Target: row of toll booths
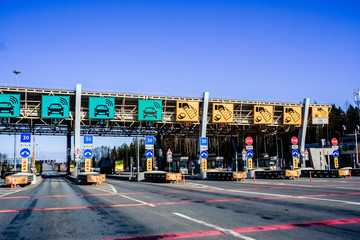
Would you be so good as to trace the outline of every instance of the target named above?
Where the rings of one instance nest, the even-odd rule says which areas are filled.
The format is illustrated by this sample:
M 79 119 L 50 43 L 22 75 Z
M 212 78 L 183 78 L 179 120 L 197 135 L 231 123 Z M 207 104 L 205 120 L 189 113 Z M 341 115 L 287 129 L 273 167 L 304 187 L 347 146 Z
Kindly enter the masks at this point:
M 189 157 L 181 155 L 182 154 L 175 154 L 174 153 L 173 158 L 171 163 L 166 163 L 166 166 L 163 167 L 164 171 L 168 172 L 172 172 L 184 174 L 186 175 L 191 174 L 196 174 L 200 172 L 200 164 L 198 163 L 198 159 L 196 159 L 189 161 Z M 220 156 L 216 156 L 215 154 L 210 154 L 207 160 L 207 166 L 208 170 L 222 170 L 227 168 L 226 164 L 224 161 L 224 157 Z M 146 157 L 142 157 L 141 160 L 140 167 L 140 171 L 146 171 L 147 161 Z M 156 164 L 157 163 L 153 163 L 153 170 L 159 170 Z

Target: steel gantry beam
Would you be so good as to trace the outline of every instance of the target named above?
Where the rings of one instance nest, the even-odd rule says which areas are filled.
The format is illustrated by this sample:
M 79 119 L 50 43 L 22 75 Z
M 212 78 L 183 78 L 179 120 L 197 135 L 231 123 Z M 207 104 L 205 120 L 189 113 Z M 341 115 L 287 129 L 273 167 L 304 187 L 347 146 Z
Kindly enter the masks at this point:
M 203 98 L 199 97 L 182 97 L 160 96 L 133 94 L 110 93 L 87 91 L 81 91 L 81 98 L 80 121 L 80 134 L 108 135 L 123 135 L 127 136 L 146 135 L 153 135 L 157 134 L 164 135 L 192 136 L 198 137 L 201 129 L 201 121 L 203 105 Z M 15 118 L 9 118 L 6 124 L 0 124 L 0 133 L 25 132 L 32 132 L 38 134 L 54 134 L 65 135 L 70 131 L 74 131 L 75 107 L 75 90 L 44 89 L 16 87 L 0 87 L 0 94 L 20 94 L 20 116 Z M 283 124 L 283 111 L 284 107 L 304 107 L 303 103 L 293 103 L 239 100 L 229 99 L 217 99 L 209 98 L 208 115 L 203 119 L 207 119 L 206 136 L 235 136 L 246 133 L 272 134 L 289 128 L 289 126 Z M 68 118 L 60 119 L 56 122 L 49 118 L 42 118 L 41 113 L 42 95 L 59 96 L 69 96 L 70 102 Z M 110 97 L 115 99 L 115 107 L 114 118 L 106 120 L 104 124 L 99 124 L 98 120 L 94 119 L 89 119 L 89 97 Z M 162 101 L 162 120 L 153 122 L 141 121 L 138 120 L 138 100 L 158 100 Z M 178 101 L 195 102 L 199 102 L 199 121 L 193 122 L 181 122 L 176 120 L 176 105 Z M 212 105 L 220 103 L 225 104 L 233 104 L 233 122 L 219 124 L 214 122 L 212 117 L 213 111 Z M 254 106 L 264 106 L 271 106 L 273 113 L 273 119 L 272 123 L 264 125 L 254 125 Z M 330 104 L 309 104 L 311 106 L 332 108 Z M 295 128 L 302 127 L 299 123 Z

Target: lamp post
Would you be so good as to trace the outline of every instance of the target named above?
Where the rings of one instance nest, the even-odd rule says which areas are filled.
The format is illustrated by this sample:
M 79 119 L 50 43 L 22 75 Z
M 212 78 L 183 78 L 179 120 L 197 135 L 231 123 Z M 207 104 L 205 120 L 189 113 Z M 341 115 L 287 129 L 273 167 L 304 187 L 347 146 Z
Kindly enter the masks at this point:
M 356 164 L 358 167 L 359 163 L 359 159 L 358 144 L 357 137 L 359 130 L 359 126 L 357 125 L 355 129 L 355 143 L 356 149 L 355 147 L 356 151 Z
M 21 72 L 20 70 L 12 70 L 12 71 L 16 76 L 16 87 L 18 87 L 18 74 L 22 73 Z

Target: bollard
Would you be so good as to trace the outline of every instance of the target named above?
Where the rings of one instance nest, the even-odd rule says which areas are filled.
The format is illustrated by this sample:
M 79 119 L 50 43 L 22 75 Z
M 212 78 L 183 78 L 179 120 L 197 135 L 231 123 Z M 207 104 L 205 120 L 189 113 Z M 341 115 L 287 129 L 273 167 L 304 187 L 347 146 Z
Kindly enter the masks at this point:
M 185 184 L 185 175 L 183 175 L 183 184 Z
M 349 177 L 351 180 L 351 170 L 349 170 Z
M 245 182 L 245 174 L 243 174 L 243 182 Z
M 255 184 L 256 180 L 255 177 L 255 173 L 254 171 L 254 176 L 253 181 Z
M 16 188 L 16 178 L 11 178 L 11 190 L 14 188 Z
M 296 180 L 299 180 L 300 172 L 298 172 L 297 175 L 298 179 Z
M 310 181 L 312 181 L 312 177 L 311 172 L 310 170 Z

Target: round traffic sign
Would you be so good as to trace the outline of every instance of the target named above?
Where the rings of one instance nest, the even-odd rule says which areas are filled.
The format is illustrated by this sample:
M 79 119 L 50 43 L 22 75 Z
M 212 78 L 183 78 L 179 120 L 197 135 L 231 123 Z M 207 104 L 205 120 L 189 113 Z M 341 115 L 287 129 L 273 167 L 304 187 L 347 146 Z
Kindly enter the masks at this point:
M 336 138 L 332 138 L 332 140 L 331 141 L 334 146 L 338 145 L 338 140 Z
M 333 151 L 333 156 L 335 157 L 339 157 L 339 152 L 336 150 Z
M 298 150 L 297 151 L 296 149 L 292 151 L 293 158 L 294 157 L 298 157 L 298 153 L 299 155 Z
M 26 148 L 23 148 L 20 152 L 21 157 L 26 158 L 30 156 L 30 150 Z
M 201 158 L 206 159 L 208 156 L 208 152 L 204 150 L 203 151 L 202 150 L 200 154 Z
M 291 139 L 291 143 L 294 145 L 298 144 L 298 138 L 296 137 L 292 137 Z
M 254 153 L 250 150 L 248 152 L 247 150 L 246 156 L 249 158 L 253 158 Z
M 84 150 L 83 154 L 85 158 L 91 158 L 92 156 L 92 150 L 91 149 L 88 149 Z
M 146 150 L 145 154 L 146 158 L 152 158 L 154 154 L 152 150 L 150 149 L 148 150 Z
M 247 137 L 245 141 L 247 145 L 252 145 L 253 143 L 253 139 L 251 137 Z

